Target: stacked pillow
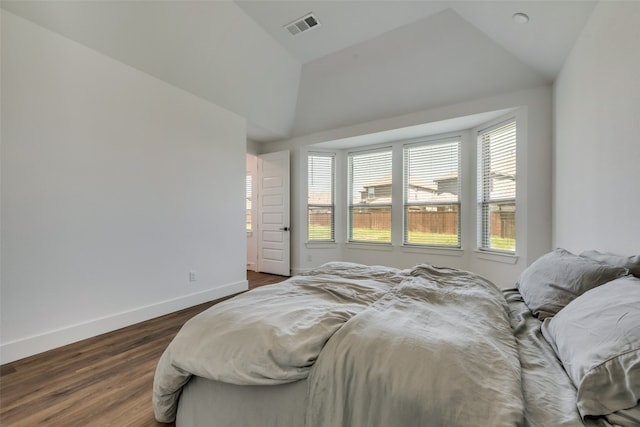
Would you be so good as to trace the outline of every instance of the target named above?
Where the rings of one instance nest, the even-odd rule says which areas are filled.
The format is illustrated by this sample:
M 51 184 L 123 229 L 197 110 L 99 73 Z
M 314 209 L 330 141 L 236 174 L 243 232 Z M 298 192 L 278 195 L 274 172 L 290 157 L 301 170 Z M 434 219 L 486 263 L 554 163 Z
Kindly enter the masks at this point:
M 518 288 L 525 302 L 534 313 L 543 320 L 542 333 L 553 349 L 577 389 L 577 407 L 583 417 L 607 415 L 637 406 L 640 399 L 640 279 L 626 274 L 629 270 L 640 276 L 640 256 L 626 257 L 592 251 L 583 252 L 579 257 L 560 248 L 539 259 L 523 272 L 518 282 Z
M 521 275 L 517 283 L 517 287 L 528 307 L 541 320 L 554 315 L 570 302 L 585 292 L 591 289 L 628 274 L 628 269 L 623 267 L 601 264 L 584 257 L 575 255 L 563 249 L 556 249 L 540 258 L 530 265 Z
M 635 407 L 640 399 L 640 279 L 632 276 L 628 276 L 610 282 L 589 291 L 569 304 L 554 317 L 546 319 L 542 326 L 542 333 L 554 350 L 577 389 L 577 406 L 581 415 L 606 415 L 625 409 Z
M 600 263 L 602 264 L 627 268 L 630 274 L 640 278 L 640 255 L 625 256 L 593 250 L 588 250 L 580 253 L 580 256 Z

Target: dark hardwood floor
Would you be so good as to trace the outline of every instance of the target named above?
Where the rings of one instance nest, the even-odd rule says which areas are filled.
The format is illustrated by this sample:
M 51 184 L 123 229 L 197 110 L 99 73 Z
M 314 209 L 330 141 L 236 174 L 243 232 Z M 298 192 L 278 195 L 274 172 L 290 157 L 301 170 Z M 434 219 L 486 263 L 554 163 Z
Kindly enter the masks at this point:
M 4 365 L 0 366 L 0 426 L 172 426 L 155 422 L 151 405 L 151 394 L 154 371 L 159 357 L 183 324 L 190 318 L 225 298 L 183 310 Z M 287 277 L 246 271 L 250 289 L 282 281 Z

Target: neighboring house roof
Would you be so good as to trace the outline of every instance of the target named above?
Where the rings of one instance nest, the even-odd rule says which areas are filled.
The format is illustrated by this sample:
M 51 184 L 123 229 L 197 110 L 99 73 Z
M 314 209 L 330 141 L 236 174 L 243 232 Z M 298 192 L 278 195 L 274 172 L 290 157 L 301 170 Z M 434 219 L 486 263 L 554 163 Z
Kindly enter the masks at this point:
M 435 179 L 436 186 L 430 185 L 419 179 L 412 179 L 410 183 L 411 187 L 418 191 L 410 191 L 408 195 L 408 202 L 423 203 L 450 203 L 458 201 L 458 196 L 448 191 L 438 191 L 436 188 L 443 190 L 448 190 L 439 184 L 446 181 L 452 181 L 458 179 L 458 170 L 453 170 Z M 491 191 L 492 198 L 508 195 L 514 192 L 515 178 L 514 174 L 498 171 L 493 171 L 491 176 L 494 181 Z M 364 186 L 364 188 L 360 193 L 366 193 L 367 189 L 390 186 L 392 182 L 392 175 L 387 175 Z M 364 199 L 359 204 L 391 204 L 391 197 L 385 194 L 384 196 Z
M 376 187 L 387 186 L 392 184 L 392 175 L 386 175 L 379 179 L 368 184 L 364 185 L 364 189 L 366 189 L 372 187 Z
M 453 203 L 458 201 L 458 197 L 454 194 L 450 193 L 417 192 L 410 194 L 408 203 Z M 392 204 L 391 197 L 378 197 L 371 200 L 366 199 L 356 204 L 360 205 L 390 204 Z
M 436 182 L 436 183 L 440 181 L 451 180 L 457 179 L 458 177 L 458 172 L 457 170 L 453 170 L 433 180 Z
M 454 194 L 446 192 L 438 193 L 429 193 L 421 192 L 414 195 L 410 195 L 410 196 L 407 202 L 426 203 L 450 203 L 458 201 L 458 196 Z
M 491 176 L 496 179 L 508 179 L 515 180 L 515 174 L 504 171 L 497 170 L 493 169 Z M 458 177 L 458 171 L 453 171 L 442 176 L 433 180 L 436 182 L 448 180 L 457 179 Z
M 357 205 L 365 205 L 386 204 L 392 204 L 391 197 L 377 197 L 374 199 L 364 199 L 354 204 Z
M 516 177 L 515 174 L 504 173 L 496 171 L 497 172 L 492 172 L 491 177 L 497 180 L 508 180 L 515 181 Z
M 381 187 L 388 186 L 392 185 L 392 175 L 387 175 L 379 179 L 363 186 L 365 192 L 368 188 L 377 187 Z M 430 185 L 424 181 L 417 178 L 411 178 L 410 182 L 410 186 L 424 189 L 428 191 L 435 192 L 438 190 L 432 185 Z

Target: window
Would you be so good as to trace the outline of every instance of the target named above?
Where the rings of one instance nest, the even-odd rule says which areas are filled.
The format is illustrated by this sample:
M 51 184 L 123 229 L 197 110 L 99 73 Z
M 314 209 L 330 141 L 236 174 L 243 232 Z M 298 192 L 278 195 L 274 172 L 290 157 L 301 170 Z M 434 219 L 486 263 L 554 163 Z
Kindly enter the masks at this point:
M 335 219 L 334 193 L 335 183 L 335 156 L 332 154 L 324 154 L 316 153 L 308 156 L 308 227 L 308 241 L 335 241 L 335 233 L 334 229 Z
M 381 150 L 352 153 L 348 154 L 349 186 L 349 241 L 359 242 L 391 243 L 392 172 L 392 153 L 391 148 Z
M 478 200 L 479 236 L 479 249 L 515 253 L 516 247 L 515 231 L 516 223 L 516 124 L 515 119 L 480 132 L 478 140 Z
M 252 175 L 247 173 L 246 178 L 246 231 L 252 231 Z
M 404 147 L 404 243 L 409 244 L 460 248 L 460 175 L 460 138 L 456 139 L 408 145 Z

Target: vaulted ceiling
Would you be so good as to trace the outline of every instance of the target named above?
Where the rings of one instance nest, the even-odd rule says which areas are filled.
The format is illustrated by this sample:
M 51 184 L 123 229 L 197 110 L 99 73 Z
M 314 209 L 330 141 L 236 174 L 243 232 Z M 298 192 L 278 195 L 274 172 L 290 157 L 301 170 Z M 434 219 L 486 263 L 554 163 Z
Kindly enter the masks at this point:
M 248 138 L 258 141 L 271 141 L 402 114 L 517 89 L 552 83 L 595 5 L 594 1 L 454 1 L 304 1 L 245 1 L 58 1 L 3 0 L 2 8 L 243 116 L 248 120 Z M 312 11 L 321 24 L 312 30 L 293 36 L 283 26 Z M 518 24 L 511 18 L 516 11 L 526 13 L 530 18 L 527 24 Z
M 352 1 L 300 0 L 286 1 L 236 0 L 237 4 L 276 40 L 302 62 L 306 63 L 406 25 L 415 23 L 445 10 L 450 9 L 519 59 L 549 80 L 553 80 L 579 33 L 593 9 L 596 1 L 566 0 L 542 1 L 538 0 L 501 1 L 411 0 L 375 1 Z M 284 29 L 284 25 L 310 12 L 321 22 L 314 31 L 294 36 Z M 513 20 L 514 13 L 526 13 L 531 20 L 524 25 Z

